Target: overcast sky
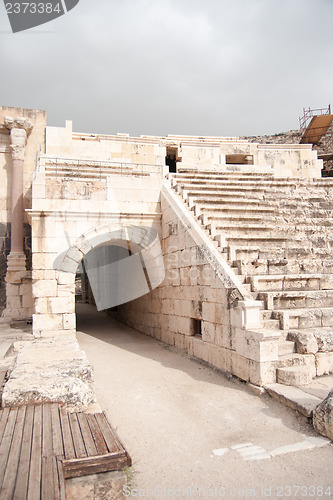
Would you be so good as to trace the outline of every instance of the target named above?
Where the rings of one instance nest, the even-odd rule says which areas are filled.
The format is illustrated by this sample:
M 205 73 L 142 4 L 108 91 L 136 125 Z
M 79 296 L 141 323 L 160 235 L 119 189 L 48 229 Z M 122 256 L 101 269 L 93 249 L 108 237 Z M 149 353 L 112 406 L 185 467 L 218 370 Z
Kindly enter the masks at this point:
M 48 125 L 63 126 L 66 119 L 72 120 L 75 132 L 148 134 L 153 135 L 178 134 L 227 136 L 271 134 L 299 127 L 298 119 L 304 107 L 326 107 L 333 102 L 333 0 L 80 0 L 79 4 L 67 14 L 38 28 L 15 34 L 11 33 L 3 2 L 0 6 L 0 105 L 45 109 L 48 115 Z

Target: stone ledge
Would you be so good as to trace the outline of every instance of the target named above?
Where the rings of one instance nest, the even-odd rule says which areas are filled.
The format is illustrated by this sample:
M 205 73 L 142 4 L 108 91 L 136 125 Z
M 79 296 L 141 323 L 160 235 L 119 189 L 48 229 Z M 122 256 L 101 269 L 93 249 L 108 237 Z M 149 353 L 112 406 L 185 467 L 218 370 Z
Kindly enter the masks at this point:
M 271 396 L 275 399 L 292 409 L 298 411 L 308 418 L 312 417 L 312 412 L 321 401 L 322 400 L 314 396 L 304 392 L 300 389 L 296 387 L 291 386 L 287 386 L 280 384 L 273 384 L 271 385 L 267 385 L 264 387 Z
M 84 411 L 93 400 L 94 395 L 93 384 L 93 372 L 84 352 L 80 350 L 78 343 L 75 338 L 58 336 L 48 339 L 33 340 L 28 342 L 23 342 L 17 345 L 18 355 L 12 371 L 3 391 L 2 400 L 2 406 L 16 406 L 21 404 L 45 402 L 53 402 L 66 403 L 72 411 Z

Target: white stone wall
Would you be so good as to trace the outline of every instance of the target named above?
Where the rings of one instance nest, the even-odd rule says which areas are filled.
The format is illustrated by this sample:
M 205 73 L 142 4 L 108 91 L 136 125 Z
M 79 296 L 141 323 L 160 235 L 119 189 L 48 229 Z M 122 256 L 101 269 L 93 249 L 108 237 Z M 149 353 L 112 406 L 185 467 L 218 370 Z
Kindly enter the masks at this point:
M 186 216 L 166 186 L 162 196 L 162 237 L 166 277 L 162 285 L 152 292 L 136 300 L 119 307 L 116 316 L 129 325 L 155 338 L 185 351 L 189 354 L 227 372 L 258 385 L 275 382 L 275 365 L 278 355 L 275 339 L 260 333 L 259 314 L 260 305 L 250 298 L 228 266 L 224 266 L 220 256 L 215 257 L 213 245 L 201 233 L 194 221 L 191 226 L 191 215 Z M 195 335 L 193 319 L 201 321 L 202 336 Z

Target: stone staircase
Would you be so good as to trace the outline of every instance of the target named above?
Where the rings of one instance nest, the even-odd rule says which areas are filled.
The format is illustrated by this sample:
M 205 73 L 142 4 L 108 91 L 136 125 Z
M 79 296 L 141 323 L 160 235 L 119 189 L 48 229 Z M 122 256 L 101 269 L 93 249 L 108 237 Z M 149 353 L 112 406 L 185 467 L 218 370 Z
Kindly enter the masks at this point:
M 198 221 L 213 240 L 230 266 L 255 299 L 262 303 L 261 320 L 263 329 L 276 331 L 280 358 L 276 364 L 277 383 L 289 385 L 306 385 L 315 377 L 333 372 L 333 180 L 325 179 L 309 180 L 289 178 L 283 179 L 274 178 L 271 173 L 192 171 L 183 169 L 171 177 L 172 187 L 194 213 Z

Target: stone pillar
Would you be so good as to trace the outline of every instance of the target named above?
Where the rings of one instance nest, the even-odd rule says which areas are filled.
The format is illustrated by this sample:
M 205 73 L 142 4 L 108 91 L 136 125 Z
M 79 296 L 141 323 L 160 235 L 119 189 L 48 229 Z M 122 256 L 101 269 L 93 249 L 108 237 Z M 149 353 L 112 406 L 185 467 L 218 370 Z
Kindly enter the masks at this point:
M 6 292 L 6 308 L 4 312 L 4 317 L 11 319 L 28 319 L 31 315 L 31 308 L 32 304 L 31 291 L 31 280 L 28 279 L 26 268 L 26 257 L 23 249 L 24 227 L 24 213 L 23 204 L 24 190 L 23 186 L 24 170 L 24 158 L 27 139 L 32 129 L 31 123 L 25 118 L 17 118 L 5 117 L 4 124 L 10 131 L 12 162 L 11 221 L 11 250 L 7 259 Z

